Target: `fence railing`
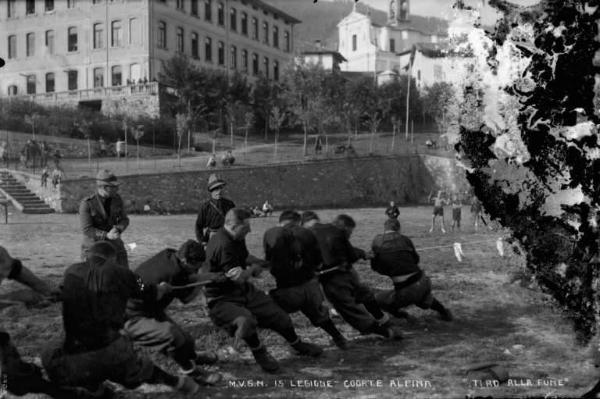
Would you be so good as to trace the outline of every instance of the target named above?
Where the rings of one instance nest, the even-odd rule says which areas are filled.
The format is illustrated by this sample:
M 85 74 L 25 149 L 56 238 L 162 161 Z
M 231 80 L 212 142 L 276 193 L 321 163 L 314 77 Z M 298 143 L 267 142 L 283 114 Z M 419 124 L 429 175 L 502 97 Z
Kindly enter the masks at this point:
M 101 87 L 57 92 L 47 93 L 40 93 L 6 97 L 10 100 L 13 99 L 26 100 L 45 103 L 55 103 L 67 101 L 93 100 L 116 96 L 156 95 L 159 91 L 159 86 L 158 82 L 150 82 L 146 83 L 138 83 L 125 86 Z

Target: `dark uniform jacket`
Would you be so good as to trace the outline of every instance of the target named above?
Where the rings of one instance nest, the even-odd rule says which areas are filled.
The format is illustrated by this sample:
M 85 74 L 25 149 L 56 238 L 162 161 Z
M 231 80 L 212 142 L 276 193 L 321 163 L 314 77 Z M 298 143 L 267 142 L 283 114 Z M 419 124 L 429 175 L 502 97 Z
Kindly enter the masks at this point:
M 386 209 L 386 214 L 389 218 L 394 219 L 398 218 L 400 212 L 397 206 L 391 206 Z
M 310 229 L 314 234 L 318 242 L 322 257 L 324 270 L 335 267 L 342 269 L 350 269 L 353 263 L 359 259 L 358 252 L 351 244 L 346 236 L 345 232 L 332 224 L 327 224 L 315 223 Z
M 386 232 L 375 237 L 372 244 L 372 250 L 375 256 L 371 261 L 371 268 L 378 273 L 391 277 L 408 275 L 417 272 L 421 271 L 418 265 L 420 259 L 412 242 L 409 238 L 397 232 Z
M 221 198 L 218 200 L 211 199 L 208 200 L 202 203 L 196 222 L 195 231 L 198 242 L 208 242 L 210 237 L 210 232 L 215 232 L 224 225 L 225 216 L 229 210 L 235 207 L 235 204 L 231 201 L 225 198 Z
M 173 286 L 180 286 L 188 284 L 192 282 L 189 277 L 194 273 L 187 271 L 176 256 L 176 250 L 168 248 L 162 251 L 140 264 L 134 273 L 139 276 L 145 284 L 152 284 L 157 285 L 165 281 Z M 129 299 L 127 306 L 127 318 L 142 317 L 159 318 L 163 316 L 165 310 L 175 298 L 182 300 L 190 295 L 194 288 L 175 290 L 166 294 L 159 300 L 152 298 L 147 300 L 135 299 Z
M 66 337 L 65 342 L 65 350 L 71 353 L 98 349 L 104 347 L 120 337 L 119 330 L 124 326 L 127 300 L 132 297 L 147 299 L 156 298 L 156 285 L 145 285 L 142 280 L 131 271 L 116 264 L 102 264 L 104 271 L 101 281 L 102 288 L 97 292 L 92 291 L 87 280 L 89 271 L 92 266 L 87 262 L 73 264 L 66 270 L 62 288 L 63 312 L 63 320 Z
M 121 233 L 129 226 L 129 219 L 124 210 L 123 202 L 120 196 L 116 195 L 112 198 L 103 199 L 97 193 L 83 199 L 80 204 L 79 212 L 81 228 L 83 233 L 83 238 L 82 249 L 87 250 L 94 242 L 106 240 L 106 234 L 111 230 L 114 225 Z M 110 241 L 116 246 L 118 251 L 125 251 L 123 241 L 120 239 Z
M 286 288 L 303 284 L 315 277 L 316 271 L 320 266 L 322 262 L 321 252 L 315 235 L 308 229 L 298 226 L 287 226 L 283 227 L 274 227 L 266 231 L 263 238 L 263 246 L 266 260 L 270 262 L 271 266 L 271 273 L 274 277 L 277 284 L 277 288 Z
M 209 270 L 203 270 L 214 273 L 226 273 L 231 269 L 235 267 L 240 267 L 246 270 L 249 253 L 244 240 L 234 240 L 226 229 L 221 227 L 210 239 L 206 248 L 206 263 L 203 268 Z M 243 283 L 239 284 L 227 279 L 226 281 L 211 283 L 206 286 L 206 297 L 215 299 L 224 296 L 230 297 L 242 294 L 245 290 L 244 285 L 250 283 Z

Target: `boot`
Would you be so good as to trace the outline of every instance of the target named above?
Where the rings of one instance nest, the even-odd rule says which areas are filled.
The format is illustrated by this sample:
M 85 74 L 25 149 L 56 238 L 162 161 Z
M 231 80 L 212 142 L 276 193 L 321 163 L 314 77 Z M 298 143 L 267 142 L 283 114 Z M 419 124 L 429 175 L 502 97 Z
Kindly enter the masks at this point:
M 184 394 L 197 394 L 200 390 L 200 386 L 191 378 L 187 376 L 180 376 L 177 384 L 175 388 L 178 391 Z
M 251 351 L 256 361 L 261 367 L 265 371 L 273 373 L 279 369 L 279 365 L 277 361 L 270 355 L 264 346 L 260 346 L 260 347 Z
M 295 344 L 291 344 L 292 347 L 298 354 L 306 356 L 316 357 L 320 356 L 323 352 L 321 348 L 313 344 L 307 343 L 299 340 Z
M 337 337 L 333 337 L 333 341 L 336 346 L 340 349 L 343 350 L 347 350 L 349 346 L 348 343 L 347 339 L 344 336 L 340 335 Z
M 219 359 L 217 353 L 213 351 L 197 351 L 196 354 L 195 362 L 196 364 L 200 364 L 211 365 L 216 363 Z

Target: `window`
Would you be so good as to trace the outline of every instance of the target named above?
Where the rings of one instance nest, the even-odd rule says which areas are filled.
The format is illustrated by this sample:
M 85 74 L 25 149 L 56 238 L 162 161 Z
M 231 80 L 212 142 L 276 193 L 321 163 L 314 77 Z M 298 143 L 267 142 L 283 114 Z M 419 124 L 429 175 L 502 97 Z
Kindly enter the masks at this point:
M 17 53 L 17 49 L 16 36 L 11 34 L 8 38 L 8 59 L 12 59 L 16 58 Z
M 183 28 L 179 27 L 176 32 L 177 45 L 176 50 L 177 52 L 182 53 L 184 52 L 184 32 Z
M 208 21 L 212 21 L 212 0 L 205 0 L 205 20 Z
M 230 11 L 230 27 L 231 31 L 237 31 L 237 12 L 235 8 L 231 8 Z
M 55 91 L 55 77 L 54 73 L 46 73 L 45 78 L 45 89 L 46 93 L 51 93 Z
M 54 40 L 55 36 L 53 30 L 47 30 L 45 34 L 45 44 L 47 51 L 48 54 L 54 54 Z
M 135 84 L 135 82 L 139 82 L 141 78 L 141 68 L 140 64 L 135 63 L 130 65 L 130 78 Z
M 176 8 L 180 10 L 184 11 L 184 1 L 182 0 L 176 0 Z
M 33 33 L 28 33 L 26 36 L 26 56 L 29 57 L 35 55 L 35 34 Z
M 252 37 L 254 40 L 259 40 L 258 24 L 258 20 L 256 17 L 252 17 L 252 24 L 253 28 Z
M 237 47 L 232 45 L 231 47 L 230 56 L 231 54 L 230 67 L 232 69 L 237 69 Z
M 390 39 L 389 42 L 389 51 L 391 52 L 395 52 L 395 41 L 394 39 Z
M 220 65 L 224 65 L 225 60 L 224 59 L 224 43 L 221 41 L 219 41 L 218 44 L 218 64 Z
M 242 57 L 242 70 L 245 72 L 249 71 L 248 70 L 248 51 L 244 49 L 243 51 L 242 49 L 241 59 Z
M 258 55 L 255 53 L 253 53 L 252 58 L 252 72 L 254 76 L 258 75 L 259 67 Z
M 17 95 L 18 93 L 18 89 L 16 85 L 12 85 L 8 87 L 8 94 L 9 96 L 13 95 Z
M 94 68 L 93 73 L 94 82 L 93 83 L 94 88 L 103 87 L 104 85 L 104 68 L 100 67 L 96 68 Z
M 111 47 L 121 47 L 123 42 L 123 32 L 121 22 L 120 20 L 115 20 L 117 21 L 112 21 L 111 26 Z
M 434 76 L 434 80 L 438 82 L 444 80 L 444 75 L 443 70 L 441 65 L 437 64 L 435 65 L 434 66 L 433 72 Z
M 26 88 L 27 94 L 35 94 L 36 92 L 36 76 L 34 75 L 27 75 L 26 80 Z
M 280 74 L 279 67 L 279 63 L 278 61 L 274 61 L 273 64 L 273 76 L 275 81 L 279 81 L 279 72 Z
M 78 72 L 75 70 L 71 70 L 67 72 L 68 76 L 68 90 L 77 90 L 78 88 Z
M 192 58 L 197 59 L 199 58 L 199 41 L 198 34 L 194 32 L 193 32 L 191 36 L 191 52 Z
M 67 0 L 67 8 L 74 8 L 75 6 L 75 4 L 76 0 Z
M 7 16 L 8 18 L 15 17 L 16 15 L 16 8 L 15 10 L 16 4 L 16 0 L 8 0 L 7 5 Z
M 407 40 L 408 38 L 408 32 L 406 31 L 402 31 L 402 38 L 403 40 Z
M 71 52 L 77 51 L 78 47 L 78 39 L 77 28 L 75 27 L 71 27 L 69 28 L 68 29 L 68 51 Z
M 122 70 L 121 66 L 113 66 L 111 70 L 111 74 L 112 86 L 121 86 L 122 84 Z
M 218 5 L 218 20 L 217 18 L 218 25 L 224 26 L 224 7 L 223 3 L 219 2 Z
M 266 79 L 267 78 L 269 78 L 269 59 L 268 57 L 264 57 L 263 62 L 263 67 Z
M 93 25 L 93 48 L 96 49 L 102 48 L 104 47 L 103 38 L 104 38 L 103 25 L 100 23 L 98 23 Z
M 270 43 L 269 42 L 269 27 L 267 22 L 263 22 L 263 42 L 266 44 Z
M 98 4 L 102 2 L 102 0 L 93 0 L 92 3 L 93 4 Z
M 355 34 L 353 35 L 352 36 L 352 51 L 356 51 L 357 49 L 357 35 Z
M 54 9 L 54 0 L 45 0 L 45 11 L 53 11 Z
M 209 37 L 208 36 L 205 40 L 205 60 L 209 62 L 212 62 L 212 39 Z
M 273 45 L 275 48 L 279 48 L 279 30 L 277 26 L 274 26 L 273 29 Z
M 195 16 L 199 16 L 199 12 L 198 1 L 200 0 L 191 0 L 191 14 Z
M 159 21 L 158 26 L 158 34 L 157 47 L 159 48 L 166 49 L 167 40 L 166 23 L 162 21 Z
M 26 15 L 34 14 L 35 12 L 35 0 L 26 0 Z
M 136 45 L 141 45 L 142 43 L 142 36 L 141 25 L 138 18 L 130 18 L 129 21 L 129 44 Z
M 248 35 L 248 16 L 246 12 L 243 12 L 241 16 L 241 33 L 244 35 Z
M 287 30 L 284 34 L 285 47 L 285 51 L 288 52 L 292 51 L 291 50 L 290 34 Z

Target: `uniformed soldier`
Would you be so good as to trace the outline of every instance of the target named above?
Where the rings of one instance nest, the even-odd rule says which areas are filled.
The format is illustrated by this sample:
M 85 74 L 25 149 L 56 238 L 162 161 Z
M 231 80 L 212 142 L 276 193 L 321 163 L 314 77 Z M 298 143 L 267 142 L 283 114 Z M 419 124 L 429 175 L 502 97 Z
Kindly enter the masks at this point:
M 222 197 L 223 188 L 227 183 L 216 176 L 214 173 L 209 176 L 207 188 L 210 194 L 210 199 L 202 203 L 196 222 L 195 230 L 197 241 L 206 245 L 211 235 L 223 227 L 225 216 L 229 210 L 236 206 L 231 200 Z
M 159 300 L 152 298 L 148 300 L 130 299 L 127 306 L 127 320 L 124 328 L 130 338 L 134 340 L 136 344 L 167 354 L 179 365 L 183 374 L 191 375 L 207 384 L 214 384 L 220 380 L 220 373 L 204 373 L 196 364 L 212 364 L 219 360 L 215 352 L 196 352 L 194 339 L 168 316 L 165 310 L 174 299 L 178 299 L 182 303 L 188 303 L 195 299 L 202 289 L 201 285 L 184 289 L 178 289 L 166 294 Z M 166 282 L 175 287 L 181 287 L 210 279 L 213 276 L 209 273 L 198 276 L 197 272 L 205 258 L 205 252 L 203 246 L 194 240 L 188 240 L 177 250 L 169 248 L 161 251 L 149 259 L 141 263 L 135 271 L 145 284 L 158 284 Z
M 20 396 L 30 393 L 44 393 L 54 398 L 71 398 L 68 393 L 58 388 L 43 378 L 41 370 L 38 366 L 23 361 L 9 334 L 0 328 L 0 379 L 10 393 Z M 59 293 L 37 277 L 17 259 L 11 257 L 6 249 L 0 246 L 0 283 L 6 278 L 16 281 L 31 288 L 42 297 L 53 300 L 58 299 Z
M 403 308 L 413 304 L 423 309 L 430 309 L 435 310 L 439 313 L 442 320 L 451 321 L 452 315 L 431 293 L 431 282 L 419 266 L 419 256 L 411 240 L 400 233 L 400 222 L 395 219 L 388 219 L 384 225 L 384 233 L 376 236 L 373 241 L 372 248 L 374 256 L 371 260 L 371 268 L 378 273 L 390 277 L 394 285 L 394 289 L 380 292 L 375 295 L 376 300 L 380 307 L 394 316 L 404 317 Z
M 385 337 L 397 339 L 401 338 L 401 333 L 392 323 L 388 315 L 380 309 L 370 288 L 360 282 L 358 274 L 352 265 L 360 258 L 367 259 L 366 253 L 352 246 L 349 239 L 356 224 L 349 215 L 338 215 L 332 224 L 325 224 L 319 223 L 319 219 L 315 212 L 308 211 L 303 213 L 302 218 L 303 225 L 311 230 L 315 235 L 319 244 L 323 260 L 323 264 L 320 279 L 326 297 L 345 321 L 363 334 L 374 333 Z
M 184 375 L 178 376 L 168 373 L 154 364 L 150 359 L 134 351 L 131 339 L 121 333 L 125 320 L 125 312 L 128 299 L 135 298 L 160 301 L 172 288 L 168 283 L 146 284 L 130 270 L 116 263 L 116 252 L 113 245 L 106 241 L 98 241 L 89 248 L 86 261 L 70 266 L 65 272 L 62 288 L 62 311 L 65 334 L 64 342 L 45 351 L 42 355 L 42 362 L 51 380 L 59 385 L 96 393 L 100 396 L 106 389 L 104 382 L 108 380 L 118 383 L 131 390 L 143 383 L 164 384 L 184 393 L 197 393 L 201 387 L 191 378 Z
M 400 212 L 394 201 L 390 201 L 389 207 L 386 210 L 386 215 L 389 217 L 387 218 L 397 219 L 399 216 Z
M 311 231 L 300 226 L 301 216 L 297 211 L 287 210 L 281 213 L 278 226 L 271 228 L 264 233 L 263 243 L 265 258 L 271 265 L 270 271 L 276 281 L 277 288 L 270 291 L 270 295 L 280 307 L 289 313 L 300 311 L 308 318 L 314 326 L 322 328 L 332 337 L 335 344 L 342 349 L 348 349 L 347 341 L 335 326 L 330 318 L 328 309 L 324 304 L 325 299 L 320 288 L 317 276 L 317 270 L 321 267 L 322 259 L 317 239 Z
M 82 252 L 82 260 L 86 260 L 86 255 L 88 250 L 94 242 L 107 240 L 111 242 L 117 251 L 117 263 L 128 268 L 128 260 L 126 248 L 120 236 L 129 225 L 129 219 L 125 212 L 123 201 L 117 192 L 119 187 L 116 176 L 111 172 L 107 170 L 100 170 L 96 176 L 97 188 L 97 192 L 81 201 L 79 211 L 81 228 L 83 233 Z
M 262 291 L 257 289 L 248 279 L 259 274 L 265 262 L 250 256 L 245 243 L 245 237 L 250 231 L 249 214 L 245 209 L 233 208 L 226 215 L 224 227 L 211 237 L 206 250 L 207 262 L 206 266 L 210 272 L 223 274 L 226 278 L 207 285 L 206 292 L 210 317 L 216 325 L 225 329 L 238 340 L 243 339 L 251 350 L 257 363 L 266 371 L 273 372 L 279 368 L 277 361 L 269 354 L 257 335 L 256 327 L 269 328 L 280 334 L 300 355 L 317 356 L 322 355 L 322 349 L 312 344 L 301 341 L 297 335 L 288 314 L 282 309 L 267 295 Z

